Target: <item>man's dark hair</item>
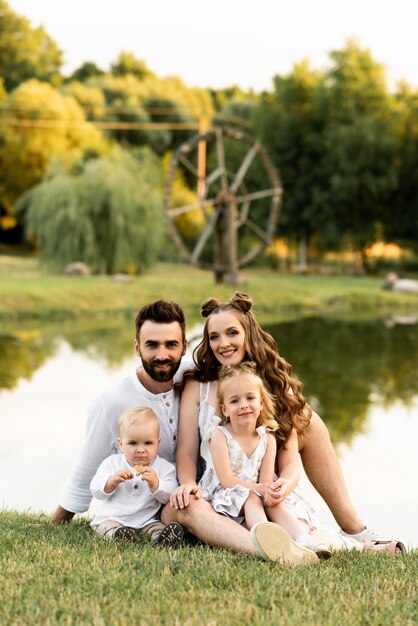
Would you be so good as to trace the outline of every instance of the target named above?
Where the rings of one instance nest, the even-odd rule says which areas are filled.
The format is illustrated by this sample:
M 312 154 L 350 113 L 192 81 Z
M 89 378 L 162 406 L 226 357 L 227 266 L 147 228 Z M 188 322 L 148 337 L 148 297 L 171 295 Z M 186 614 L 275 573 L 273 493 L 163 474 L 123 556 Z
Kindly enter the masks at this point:
M 135 319 L 136 334 L 136 338 L 139 343 L 139 338 L 140 330 L 145 321 L 151 321 L 156 323 L 167 324 L 174 322 L 178 322 L 181 328 L 183 341 L 185 338 L 185 318 L 183 310 L 177 303 L 163 300 L 159 300 L 145 306 L 140 310 Z

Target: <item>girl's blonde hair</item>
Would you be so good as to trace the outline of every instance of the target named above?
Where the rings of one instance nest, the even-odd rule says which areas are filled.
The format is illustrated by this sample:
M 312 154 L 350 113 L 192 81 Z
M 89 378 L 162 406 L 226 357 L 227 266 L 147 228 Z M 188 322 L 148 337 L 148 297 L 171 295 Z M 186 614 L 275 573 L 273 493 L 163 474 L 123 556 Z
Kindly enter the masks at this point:
M 235 292 L 228 302 L 222 303 L 213 298 L 206 300 L 201 307 L 201 315 L 206 319 L 203 334 L 203 339 L 194 351 L 193 356 L 197 368 L 188 375 L 202 382 L 217 380 L 220 372 L 221 365 L 211 349 L 208 330 L 208 322 L 212 316 L 224 311 L 232 311 L 244 328 L 245 336 L 244 346 L 245 350 L 244 362 L 255 362 L 257 375 L 261 378 L 269 393 L 273 396 L 275 404 L 275 416 L 278 426 L 275 435 L 279 448 L 285 445 L 291 434 L 292 428 L 296 430 L 298 434 L 302 434 L 308 426 L 310 422 L 312 411 L 302 394 L 302 383 L 292 377 L 292 367 L 279 353 L 273 337 L 261 328 L 252 311 L 252 300 L 248 294 L 240 292 Z
M 243 363 L 235 368 L 228 366 L 223 366 L 219 372 L 219 381 L 217 393 L 217 413 L 222 419 L 222 423 L 226 423 L 230 420 L 223 414 L 222 406 L 224 402 L 226 390 L 231 380 L 241 377 L 251 381 L 259 391 L 263 407 L 257 419 L 256 427 L 263 426 L 267 429 L 274 432 L 278 429 L 278 424 L 275 419 L 275 404 L 274 399 L 268 391 L 262 381 L 256 372 L 256 363 Z

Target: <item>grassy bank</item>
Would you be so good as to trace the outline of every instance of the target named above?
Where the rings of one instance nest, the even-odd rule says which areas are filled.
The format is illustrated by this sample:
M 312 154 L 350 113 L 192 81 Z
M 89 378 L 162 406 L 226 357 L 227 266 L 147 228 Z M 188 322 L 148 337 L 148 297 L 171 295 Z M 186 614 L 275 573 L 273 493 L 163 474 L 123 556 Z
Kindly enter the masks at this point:
M 118 283 L 111 277 L 102 276 L 80 277 L 66 277 L 45 273 L 36 259 L 0 256 L 0 320 L 41 319 L 57 319 L 123 315 L 130 315 L 145 303 L 160 298 L 174 299 L 183 306 L 187 315 L 193 319 L 197 318 L 200 303 L 206 298 L 213 295 L 221 299 L 228 298 L 237 287 L 229 285 L 215 285 L 212 273 L 181 265 L 160 265 L 144 276 L 134 277 L 130 283 Z M 382 278 L 368 277 L 338 277 L 285 275 L 269 269 L 252 268 L 245 271 L 243 284 L 237 288 L 249 292 L 256 304 L 256 310 L 264 322 L 296 314 L 369 315 L 381 315 L 393 312 L 408 314 L 418 313 L 418 296 L 411 294 L 399 294 L 381 289 Z
M 296 625 L 334 625 L 357 626 L 361 624 L 412 626 L 418 621 L 417 584 L 418 550 L 401 559 L 383 555 L 339 554 L 315 567 L 290 568 L 203 546 L 187 546 L 175 551 L 153 548 L 149 545 L 136 546 L 110 544 L 95 536 L 84 519 L 64 527 L 51 527 L 45 516 L 2 512 L 0 516 L 0 547 L 2 579 L 0 624 L 21 626 L 66 624 L 101 626 L 118 624 L 119 626 L 224 624 L 229 626 L 249 624 Z

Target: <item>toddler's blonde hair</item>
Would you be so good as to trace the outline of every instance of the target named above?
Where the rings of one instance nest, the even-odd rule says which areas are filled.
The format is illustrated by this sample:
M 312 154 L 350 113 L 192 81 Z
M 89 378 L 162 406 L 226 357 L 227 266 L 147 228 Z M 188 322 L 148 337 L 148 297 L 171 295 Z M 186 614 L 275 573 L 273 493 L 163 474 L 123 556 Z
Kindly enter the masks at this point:
M 126 410 L 123 412 L 118 421 L 119 434 L 121 435 L 124 429 L 134 424 L 141 424 L 149 422 L 154 422 L 158 428 L 158 434 L 160 429 L 160 423 L 158 418 L 152 409 L 145 407 L 135 407 Z

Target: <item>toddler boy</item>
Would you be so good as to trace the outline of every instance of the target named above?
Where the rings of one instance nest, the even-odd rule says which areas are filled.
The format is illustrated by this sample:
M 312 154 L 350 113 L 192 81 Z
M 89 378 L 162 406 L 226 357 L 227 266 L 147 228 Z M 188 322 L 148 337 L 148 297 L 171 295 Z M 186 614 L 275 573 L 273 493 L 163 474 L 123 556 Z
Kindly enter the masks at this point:
M 110 455 L 102 462 L 91 482 L 90 487 L 93 497 L 99 501 L 96 513 L 91 525 L 94 530 L 107 539 L 138 541 L 140 532 L 150 536 L 153 543 L 173 547 L 178 545 L 183 536 L 183 527 L 175 522 L 165 525 L 159 519 L 158 513 L 162 505 L 168 503 L 171 492 L 178 487 L 175 466 L 157 455 L 159 442 L 160 426 L 158 418 L 151 409 L 144 407 L 137 407 L 124 411 L 119 420 L 119 431 L 118 444 L 122 453 Z

